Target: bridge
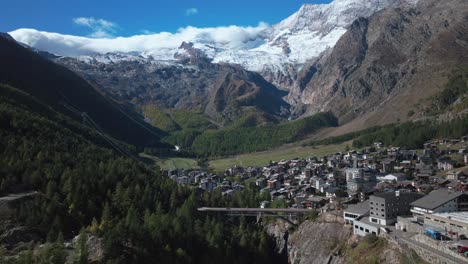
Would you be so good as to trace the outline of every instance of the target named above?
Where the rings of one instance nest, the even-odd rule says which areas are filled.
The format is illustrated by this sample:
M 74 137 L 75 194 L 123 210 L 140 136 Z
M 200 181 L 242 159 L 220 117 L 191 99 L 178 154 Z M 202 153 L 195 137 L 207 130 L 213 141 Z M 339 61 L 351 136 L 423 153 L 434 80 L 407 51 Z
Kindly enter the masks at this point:
M 264 214 L 262 215 L 275 216 L 296 215 L 309 213 L 315 211 L 312 209 L 307 209 L 285 208 L 240 208 L 218 207 L 202 207 L 197 209 L 198 211 L 205 212 L 217 212 L 226 213 L 230 215 L 258 216 Z
M 252 216 L 256 217 L 259 222 L 262 216 L 274 217 L 282 220 L 289 223 L 293 226 L 297 226 L 297 224 L 292 217 L 295 216 L 312 212 L 316 211 L 312 209 L 283 208 L 240 208 L 218 207 L 202 207 L 197 210 L 201 212 L 214 212 L 223 213 L 227 214 L 231 216 Z

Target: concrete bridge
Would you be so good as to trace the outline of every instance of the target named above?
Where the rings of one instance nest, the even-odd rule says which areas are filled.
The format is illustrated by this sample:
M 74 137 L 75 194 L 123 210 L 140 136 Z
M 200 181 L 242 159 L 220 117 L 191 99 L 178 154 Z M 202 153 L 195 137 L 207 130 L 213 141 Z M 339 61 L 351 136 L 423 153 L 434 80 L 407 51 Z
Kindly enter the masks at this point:
M 290 223 L 290 224 L 295 225 L 293 221 L 293 216 L 297 216 L 315 211 L 312 209 L 306 209 L 284 208 L 239 208 L 217 207 L 202 207 L 197 210 L 201 212 L 214 212 L 223 213 L 232 216 L 256 216 L 258 221 L 262 216 L 266 216 L 275 217 L 283 220 Z
M 197 211 L 206 212 L 212 212 L 235 213 L 270 213 L 277 214 L 281 213 L 286 214 L 294 214 L 294 215 L 307 213 L 315 211 L 312 209 L 307 209 L 285 208 L 240 208 L 218 207 L 202 207 L 197 209 L 199 210 Z

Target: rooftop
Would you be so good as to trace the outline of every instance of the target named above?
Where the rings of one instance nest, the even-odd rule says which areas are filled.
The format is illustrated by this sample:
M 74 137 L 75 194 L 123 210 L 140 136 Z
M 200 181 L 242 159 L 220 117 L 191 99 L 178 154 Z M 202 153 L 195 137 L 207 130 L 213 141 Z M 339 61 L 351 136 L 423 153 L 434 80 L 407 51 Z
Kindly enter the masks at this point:
M 418 207 L 431 210 L 435 209 L 448 202 L 464 194 L 463 192 L 454 192 L 450 191 L 447 189 L 439 189 L 431 192 L 427 195 L 411 203 L 411 206 Z
M 369 212 L 369 200 L 365 200 L 367 201 L 360 203 L 352 205 L 351 205 L 346 209 L 343 211 L 346 212 L 359 215 L 363 215 Z
M 354 221 L 358 221 L 371 226 L 379 228 L 380 226 L 381 228 L 381 225 L 374 223 L 370 221 L 370 217 L 366 216 L 367 217 L 363 217 L 357 220 Z
M 391 192 L 387 192 L 375 193 L 373 196 L 386 199 L 391 199 L 395 197 L 399 197 L 406 196 L 412 194 L 410 195 L 414 195 L 417 193 L 407 192 L 402 192 L 401 190 L 397 196 L 397 192 L 393 191 L 389 191 Z M 421 196 L 423 196 L 422 193 Z

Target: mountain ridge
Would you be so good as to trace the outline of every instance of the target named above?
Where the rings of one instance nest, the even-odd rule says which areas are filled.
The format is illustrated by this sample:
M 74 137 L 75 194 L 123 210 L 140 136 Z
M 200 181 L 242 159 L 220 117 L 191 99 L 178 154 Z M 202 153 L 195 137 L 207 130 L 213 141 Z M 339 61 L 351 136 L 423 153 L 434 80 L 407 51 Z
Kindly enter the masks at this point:
M 217 40 L 213 37 L 204 39 L 203 34 L 197 34 L 182 41 L 195 43 L 194 47 L 202 52 L 215 63 L 240 64 L 244 69 L 261 73 L 267 80 L 280 87 L 287 88 L 292 84 L 295 74 L 308 60 L 316 58 L 327 49 L 331 49 L 342 35 L 346 32 L 346 28 L 357 18 L 370 16 L 381 8 L 399 6 L 408 1 L 400 0 L 335 0 L 328 4 L 304 4 L 298 11 L 279 23 L 263 29 L 260 27 L 252 32 L 248 31 L 241 42 L 233 39 L 232 41 Z M 115 46 L 114 50 L 107 48 L 110 53 L 119 54 L 108 61 L 104 60 L 100 62 L 114 63 L 120 60 L 144 60 L 149 62 L 178 64 L 173 56 L 179 51 L 178 46 L 173 45 L 166 48 L 152 48 L 148 47 L 138 51 L 121 52 L 117 50 L 120 45 L 111 45 L 118 44 L 118 39 L 111 39 L 107 46 L 111 47 Z M 31 46 L 53 53 L 53 50 L 47 50 L 50 46 L 48 40 L 56 45 L 62 45 L 57 39 L 67 39 L 71 36 L 22 29 L 11 32 L 16 39 Z M 99 52 L 95 54 L 89 52 L 83 56 L 70 56 L 85 60 L 101 57 L 109 52 Z M 77 37 L 69 40 L 80 47 L 88 41 L 99 42 L 101 48 L 104 40 L 89 40 Z M 140 36 L 142 44 L 151 40 L 151 35 L 146 36 Z M 135 41 L 128 39 L 130 44 Z M 135 45 L 135 49 L 142 48 Z M 414 0 L 409 1 L 414 4 Z
M 60 112 L 76 120 L 82 121 L 81 113 L 85 113 L 93 119 L 108 133 L 118 139 L 138 146 L 147 145 L 153 145 L 164 146 L 157 142 L 163 133 L 147 125 L 142 121 L 136 121 L 139 117 L 134 113 L 124 111 L 120 106 L 103 96 L 88 83 L 70 70 L 51 61 L 31 50 L 24 47 L 4 34 L 0 38 L 0 58 L 2 62 L 0 69 L 0 83 L 11 85 L 27 93 Z
M 159 53 L 153 57 L 150 51 L 126 53 L 117 52 L 87 56 L 51 58 L 56 62 L 72 69 L 109 96 L 140 111 L 147 105 L 155 105 L 161 108 L 174 108 L 201 111 L 217 123 L 230 122 L 250 111 L 258 111 L 285 119 L 301 118 L 321 112 L 333 112 L 339 119 L 341 125 L 355 124 L 352 130 L 365 128 L 372 125 L 423 118 L 428 99 L 443 88 L 451 71 L 463 64 L 466 52 L 466 19 L 464 15 L 468 9 L 463 1 L 449 0 L 437 7 L 437 1 L 393 0 L 336 0 L 329 4 L 321 5 L 306 4 L 297 12 L 281 22 L 245 38 L 246 46 L 231 50 L 226 44 L 184 41 L 177 48 L 157 51 L 169 54 L 161 57 Z M 241 61 L 250 59 L 263 67 L 253 70 Z M 302 54 L 300 61 L 291 59 L 298 54 Z M 327 40 L 318 44 L 314 40 Z M 305 39 L 293 38 L 304 35 Z M 266 63 L 257 63 L 265 59 Z

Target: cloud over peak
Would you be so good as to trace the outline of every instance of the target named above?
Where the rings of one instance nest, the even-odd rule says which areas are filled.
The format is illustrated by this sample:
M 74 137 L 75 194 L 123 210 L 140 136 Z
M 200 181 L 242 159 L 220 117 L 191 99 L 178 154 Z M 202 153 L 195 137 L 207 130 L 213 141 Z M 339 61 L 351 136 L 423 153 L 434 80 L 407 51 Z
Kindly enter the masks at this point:
M 62 56 L 71 56 L 88 55 L 97 53 L 120 52 L 139 52 L 152 51 L 160 49 L 170 49 L 179 47 L 183 41 L 201 43 L 213 45 L 220 45 L 228 47 L 239 47 L 244 43 L 258 38 L 260 32 L 268 26 L 266 23 L 259 23 L 259 25 L 246 27 L 235 26 L 231 26 L 204 28 L 199 28 L 190 26 L 179 29 L 176 33 L 162 32 L 153 34 L 137 35 L 127 37 L 103 38 L 83 37 L 40 31 L 33 29 L 19 29 L 8 33 L 18 41 L 38 49 Z M 89 22 L 91 26 L 97 20 L 78 20 L 84 25 Z
M 89 36 L 93 38 L 108 38 L 113 36 L 116 32 L 118 28 L 117 24 L 114 23 L 103 19 L 97 19 L 93 17 L 78 17 L 73 19 L 74 24 L 88 28 L 92 31 Z

